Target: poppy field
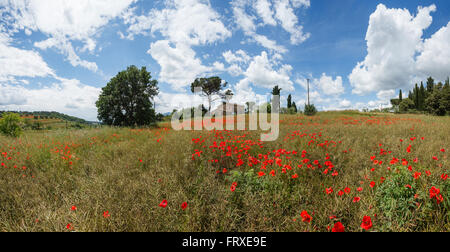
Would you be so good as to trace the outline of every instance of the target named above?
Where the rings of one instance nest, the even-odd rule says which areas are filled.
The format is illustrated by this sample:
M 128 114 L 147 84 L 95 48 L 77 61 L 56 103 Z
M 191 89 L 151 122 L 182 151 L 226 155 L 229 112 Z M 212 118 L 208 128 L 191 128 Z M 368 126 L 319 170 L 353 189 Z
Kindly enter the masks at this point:
M 160 123 L 157 128 L 139 129 L 105 127 L 94 129 L 60 129 L 41 132 L 29 131 L 19 138 L 0 137 L 0 231 L 61 231 L 65 232 L 106 231 L 119 231 L 246 232 L 387 232 L 450 231 L 450 184 L 449 179 L 450 119 L 421 115 L 372 114 L 353 112 L 324 112 L 312 117 L 297 115 L 280 115 L 280 136 L 276 142 L 260 142 L 260 131 L 174 131 L 168 122 Z

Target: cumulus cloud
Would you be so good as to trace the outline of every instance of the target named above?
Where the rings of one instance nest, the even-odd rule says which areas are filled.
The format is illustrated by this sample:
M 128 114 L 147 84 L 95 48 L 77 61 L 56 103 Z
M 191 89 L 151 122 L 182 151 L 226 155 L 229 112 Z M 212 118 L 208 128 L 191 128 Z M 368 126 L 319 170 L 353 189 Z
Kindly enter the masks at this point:
M 276 1 L 275 0 L 276 17 L 279 21 L 284 30 L 290 33 L 291 36 L 290 41 L 292 45 L 297 45 L 303 42 L 310 37 L 310 33 L 304 33 L 302 25 L 298 25 L 298 19 L 294 12 L 294 8 L 290 4 L 290 0 L 280 0 Z M 301 6 L 301 2 L 297 2 L 297 6 Z M 309 5 L 303 5 L 308 7 Z
M 94 1 L 86 0 L 67 0 L 63 1 L 57 0 L 5 0 L 0 2 L 0 7 L 2 7 L 2 19 L 6 21 L 12 32 L 16 32 L 23 30 L 28 34 L 39 30 L 49 38 L 35 44 L 42 49 L 51 48 L 55 48 L 65 55 L 73 66 L 81 66 L 96 72 L 98 68 L 95 63 L 82 60 L 77 56 L 72 45 L 72 41 L 80 41 L 85 45 L 79 51 L 93 51 L 96 47 L 95 37 L 97 36 L 101 28 L 111 20 L 119 16 L 130 7 L 129 6 L 137 0 L 117 0 L 113 1 L 105 0 L 98 0 Z
M 8 44 L 0 42 L 0 65 L 3 67 L 0 67 L 0 82 L 15 82 L 16 77 L 39 77 L 54 76 L 54 72 L 47 64 L 42 58 L 40 54 L 34 51 L 30 50 L 25 50 L 13 47 Z
M 310 6 L 309 0 L 281 0 L 277 1 L 261 0 L 234 0 L 231 4 L 236 25 L 242 30 L 247 37 L 266 48 L 276 52 L 283 53 L 287 52 L 287 49 L 283 45 L 278 45 L 276 41 L 270 39 L 266 36 L 257 33 L 257 27 L 268 25 L 274 26 L 281 25 L 282 28 L 291 35 L 290 41 L 292 45 L 297 45 L 309 38 L 310 34 L 303 32 L 303 26 L 298 24 L 298 19 L 294 12 L 298 8 L 302 7 L 307 8 Z
M 411 14 L 407 9 L 389 9 L 384 4 L 379 4 L 376 10 L 370 17 L 369 25 L 366 36 L 368 51 L 367 55 L 364 61 L 358 63 L 349 76 L 350 83 L 353 87 L 353 93 L 358 94 L 363 94 L 378 91 L 392 90 L 411 86 L 413 81 L 432 75 L 436 78 L 443 79 L 450 74 L 450 56 L 450 36 L 449 25 L 441 29 L 424 42 L 423 33 L 432 23 L 432 18 L 431 13 L 435 11 L 437 6 L 433 5 L 426 7 L 419 7 L 416 15 Z
M 447 26 L 443 27 L 428 39 L 426 39 L 423 45 L 423 51 L 417 59 L 417 69 L 421 72 L 426 75 L 430 75 L 440 80 L 443 80 L 450 76 L 450 21 Z
M 190 85 L 191 82 L 198 76 L 204 73 L 212 70 L 212 68 L 202 65 L 201 60 L 197 58 L 194 50 L 188 46 L 183 44 L 178 44 L 174 47 L 171 46 L 169 41 L 165 40 L 161 40 L 151 44 L 151 48 L 148 52 L 159 64 L 161 66 L 161 70 L 159 76 L 160 81 L 166 82 L 172 85 L 173 89 L 180 91 L 185 87 Z
M 160 80 L 170 84 L 174 90 L 180 91 L 187 86 L 196 78 L 211 72 L 218 71 L 226 71 L 222 62 L 216 62 L 211 66 L 205 66 L 192 48 L 194 46 L 200 46 L 222 41 L 231 36 L 231 32 L 224 25 L 221 20 L 221 16 L 213 9 L 208 0 L 183 0 L 177 1 L 171 0 L 166 2 L 163 9 L 151 9 L 148 14 L 137 16 L 130 13 L 124 17 L 125 23 L 129 25 L 127 30 L 128 35 L 123 38 L 133 39 L 137 35 L 154 35 L 157 31 L 166 39 L 157 41 L 152 43 L 148 52 L 157 62 L 161 67 L 161 71 L 159 75 Z
M 345 90 L 343 86 L 342 76 L 337 76 L 335 80 L 334 81 L 332 77 L 328 76 L 324 73 L 323 73 L 320 79 L 315 79 L 314 81 L 315 85 L 319 87 L 324 94 L 329 95 L 338 95 L 343 94 Z
M 79 80 L 73 79 L 67 79 L 56 77 L 56 80 L 53 84 L 36 89 L 29 89 L 21 85 L 1 84 L 0 85 L 0 108 L 6 110 L 39 111 L 56 111 L 92 120 L 96 120 L 97 112 L 95 103 L 101 90 L 98 88 L 83 84 Z
M 343 81 L 341 76 L 337 76 L 334 78 L 323 73 L 320 78 L 314 78 L 310 77 L 310 102 L 316 106 L 320 110 L 340 110 L 352 108 L 351 107 L 352 104 L 347 100 L 340 97 L 345 93 L 345 89 L 343 85 Z M 299 78 L 294 81 L 299 85 L 306 91 L 307 91 L 307 78 Z M 307 102 L 307 92 L 305 92 L 300 95 L 304 99 L 299 100 L 297 104 L 301 106 Z
M 146 16 L 132 16 L 125 21 L 130 24 L 128 31 L 129 33 L 128 38 L 132 39 L 135 35 L 142 34 L 146 35 L 152 33 L 159 32 L 169 40 L 175 43 L 182 43 L 192 45 L 201 45 L 213 43 L 217 41 L 222 41 L 231 36 L 231 32 L 224 25 L 221 20 L 221 16 L 211 7 L 209 1 L 203 0 L 170 0 L 166 2 L 166 6 L 163 10 L 153 9 Z
M 286 91 L 293 91 L 293 83 L 290 79 L 290 75 L 292 70 L 292 66 L 286 64 L 281 66 L 277 70 L 269 58 L 267 52 L 263 51 L 260 55 L 255 56 L 244 73 L 245 79 L 244 77 L 243 83 L 250 83 L 256 86 L 264 88 L 269 89 L 273 88 L 273 86 L 277 85 L 281 88 Z

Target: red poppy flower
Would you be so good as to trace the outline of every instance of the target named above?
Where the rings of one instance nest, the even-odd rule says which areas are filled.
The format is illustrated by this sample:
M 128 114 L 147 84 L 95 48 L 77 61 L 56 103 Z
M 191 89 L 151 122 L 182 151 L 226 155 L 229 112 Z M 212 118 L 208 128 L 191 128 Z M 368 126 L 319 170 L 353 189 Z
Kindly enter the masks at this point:
M 74 204 L 71 208 L 72 211 L 76 211 L 77 209 L 77 208 Z
M 362 199 L 359 197 L 354 197 L 353 202 L 356 203 L 360 201 Z
M 106 218 L 110 217 L 109 211 L 104 211 L 103 213 L 103 217 Z
M 342 224 L 341 222 L 337 222 L 332 229 L 332 232 L 345 232 L 345 228 Z
M 448 174 L 442 174 L 441 177 L 444 181 L 448 179 L 449 175 L 448 177 Z
M 363 191 L 363 189 L 364 188 L 360 187 L 358 188 L 357 189 L 358 193 L 359 192 Z
M 376 184 L 373 180 L 370 184 L 370 187 L 373 188 Z
M 348 187 L 347 186 L 344 190 L 345 193 L 349 194 L 351 191 L 352 190 Z
M 440 194 L 440 189 L 433 186 L 430 190 L 429 193 L 430 191 L 430 199 L 435 197 Z
M 66 226 L 66 229 L 71 230 L 69 231 L 73 230 L 73 226 L 72 223 L 68 223 Z
M 235 184 L 231 185 L 230 189 L 232 193 L 233 192 L 236 190 L 236 186 L 234 185 Z
M 300 215 L 301 215 L 302 219 L 303 222 L 307 222 L 310 223 L 312 219 L 312 217 L 306 212 L 308 211 L 302 211 Z
M 415 180 L 416 179 L 420 178 L 421 174 L 420 172 L 415 172 L 414 175 Z
M 409 145 L 406 150 L 409 154 L 411 151 L 412 146 L 410 145 Z
M 182 210 L 185 210 L 187 207 L 187 202 L 183 202 L 181 205 Z
M 361 228 L 366 229 L 364 230 L 369 230 L 371 229 L 373 225 L 372 222 L 371 217 L 367 216 L 364 216 L 363 219 L 361 226 Z
M 328 194 L 330 194 L 334 191 L 333 190 L 330 186 L 330 188 L 326 188 L 325 192 Z
M 439 151 L 444 152 L 445 152 L 445 149 L 442 149 Z
M 168 203 L 166 199 L 164 199 L 159 205 L 160 207 L 165 208 L 167 207 Z

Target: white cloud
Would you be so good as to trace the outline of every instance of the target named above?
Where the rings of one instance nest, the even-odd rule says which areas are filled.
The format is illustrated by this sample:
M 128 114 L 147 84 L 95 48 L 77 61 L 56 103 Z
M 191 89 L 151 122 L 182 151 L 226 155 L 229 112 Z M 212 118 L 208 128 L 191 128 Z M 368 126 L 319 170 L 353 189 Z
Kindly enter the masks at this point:
M 80 83 L 80 81 L 73 79 L 65 79 L 56 77 L 57 82 L 47 86 L 37 89 L 29 89 L 21 85 L 0 84 L 0 95 L 1 99 L 0 108 L 7 110 L 38 111 L 56 111 L 96 121 L 97 111 L 95 103 L 101 90 L 97 88 Z
M 227 29 L 220 19 L 221 17 L 211 6 L 208 0 L 170 0 L 166 2 L 166 8 L 161 10 L 153 9 L 146 16 L 130 17 L 126 22 L 130 24 L 128 37 L 131 38 L 138 34 L 146 34 L 158 31 L 166 38 L 175 43 L 181 43 L 193 45 L 201 45 L 213 43 L 217 41 L 222 41 L 231 36 L 231 32 Z
M 417 59 L 417 69 L 426 75 L 431 76 L 440 80 L 443 80 L 450 76 L 450 23 L 448 23 L 447 26 L 443 27 L 430 38 L 425 40 L 422 53 Z
M 241 49 L 235 52 L 234 54 L 233 52 L 229 50 L 223 53 L 222 55 L 227 63 L 231 64 L 234 63 L 246 63 L 250 61 L 251 59 L 251 58 L 246 52 Z
M 173 89 L 180 91 L 185 87 L 190 85 L 196 78 L 206 72 L 213 71 L 212 67 L 203 66 L 200 59 L 196 57 L 196 54 L 194 50 L 188 46 L 183 44 L 178 44 L 174 47 L 170 46 L 170 42 L 166 40 L 161 40 L 151 44 L 151 48 L 148 52 L 159 64 L 162 67 L 159 75 L 159 80 L 171 84 Z
M 345 90 L 343 86 L 342 76 L 337 76 L 335 80 L 334 81 L 332 77 L 328 76 L 324 73 L 323 73 L 320 79 L 315 79 L 314 81 L 316 86 L 318 86 L 324 94 L 329 95 L 338 95 L 343 94 Z
M 382 90 L 396 89 L 410 85 L 411 80 L 418 74 L 416 65 L 415 56 L 422 51 L 423 45 L 422 39 L 423 31 L 431 25 L 432 19 L 430 13 L 436 10 L 436 6 L 432 5 L 428 7 L 419 7 L 417 15 L 413 16 L 407 9 L 388 9 L 384 4 L 379 4 L 376 10 L 370 17 L 369 26 L 366 36 L 368 53 L 364 61 L 358 63 L 349 76 L 350 83 L 353 87 L 353 93 L 358 94 Z M 433 42 L 429 41 L 427 46 L 429 53 L 436 53 L 432 56 L 437 56 L 436 49 L 431 49 Z M 448 40 L 441 43 L 444 45 L 449 43 Z M 437 67 L 437 65 L 427 66 L 431 68 Z M 450 63 L 447 57 L 446 62 Z M 440 34 L 436 36 L 444 36 Z
M 0 82 L 4 82 L 7 81 L 11 82 L 15 82 L 15 77 L 39 77 L 54 76 L 54 72 L 41 57 L 40 54 L 34 51 L 20 49 L 10 46 L 6 43 L 2 43 L 0 39 Z
M 254 4 L 254 7 L 259 16 L 262 18 L 264 24 L 275 26 L 278 25 L 273 17 L 275 12 L 272 10 L 272 3 L 267 0 L 256 0 L 256 4 Z
M 135 16 L 129 13 L 124 17 L 125 23 L 129 25 L 127 38 L 132 39 L 137 35 L 154 35 L 155 32 L 159 32 L 165 39 L 152 43 L 148 52 L 157 62 L 162 67 L 158 77 L 162 81 L 170 84 L 174 90 L 180 91 L 191 83 L 196 78 L 211 72 L 218 71 L 226 71 L 225 66 L 220 62 L 214 62 L 212 66 L 205 66 L 192 48 L 194 46 L 199 46 L 222 41 L 231 36 L 231 32 L 224 25 L 221 20 L 221 16 L 213 9 L 208 0 L 183 0 L 177 1 L 172 0 L 165 2 L 164 9 L 152 9 L 147 15 Z
M 95 38 L 99 33 L 101 28 L 111 20 L 121 15 L 136 0 L 98 0 L 94 1 L 86 0 L 11 0 L 3 0 L 0 4 L 4 9 L 5 20 L 14 32 L 24 30 L 28 35 L 32 32 L 39 31 L 47 36 L 49 39 L 35 44 L 42 49 L 53 47 L 57 49 L 66 56 L 72 65 L 85 67 L 93 71 L 97 71 L 97 65 L 93 62 L 81 60 L 76 54 L 71 41 L 80 41 L 85 45 L 80 51 L 93 51 L 96 46 Z
M 303 42 L 310 37 L 310 33 L 303 33 L 303 27 L 300 25 L 298 25 L 298 19 L 294 12 L 294 10 L 291 6 L 289 0 L 279 0 L 275 2 L 276 15 L 276 19 L 280 21 L 282 28 L 291 34 L 291 38 L 290 40 L 292 45 L 297 45 Z
M 290 74 L 292 70 L 292 66 L 288 65 L 283 65 L 278 69 L 274 69 L 274 66 L 269 59 L 267 54 L 264 50 L 261 55 L 255 56 L 244 73 L 245 81 L 254 85 L 265 88 L 270 89 L 277 85 L 281 88 L 286 91 L 293 91 L 293 83 L 290 79 Z
M 303 7 L 308 8 L 310 5 L 309 0 L 292 0 L 294 1 L 284 0 L 273 1 L 265 0 L 234 0 L 231 4 L 236 25 L 240 28 L 249 39 L 256 42 L 262 46 L 275 52 L 286 53 L 287 49 L 283 45 L 278 45 L 276 41 L 270 39 L 266 36 L 257 33 L 257 27 L 268 25 L 274 26 L 281 25 L 281 27 L 291 35 L 290 43 L 294 45 L 297 45 L 309 38 L 310 34 L 303 32 L 303 27 L 298 24 L 298 19 L 294 12 L 295 9 Z M 258 16 L 262 20 L 259 22 Z

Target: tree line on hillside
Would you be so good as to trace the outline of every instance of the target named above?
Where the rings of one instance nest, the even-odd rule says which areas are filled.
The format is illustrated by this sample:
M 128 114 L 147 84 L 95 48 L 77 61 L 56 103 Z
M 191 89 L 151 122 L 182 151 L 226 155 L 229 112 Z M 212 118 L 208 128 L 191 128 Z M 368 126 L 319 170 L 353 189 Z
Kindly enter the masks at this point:
M 22 117 L 28 118 L 32 118 L 36 120 L 41 119 L 58 119 L 71 122 L 86 124 L 88 123 L 86 120 L 76 117 L 53 111 L 52 112 L 44 111 L 26 112 L 28 111 L 0 111 L 0 117 L 2 117 L 2 114 L 7 113 L 14 113 L 18 114 Z
M 407 98 L 403 98 L 403 94 L 401 89 L 398 98 L 390 100 L 395 110 L 402 113 L 412 113 L 417 112 L 428 113 L 439 116 L 450 115 L 450 80 L 448 77 L 445 83 L 439 82 L 436 84 L 434 79 L 431 77 L 429 77 L 426 82 L 425 86 L 422 81 L 420 85 L 416 83 L 413 90 L 409 91 Z

